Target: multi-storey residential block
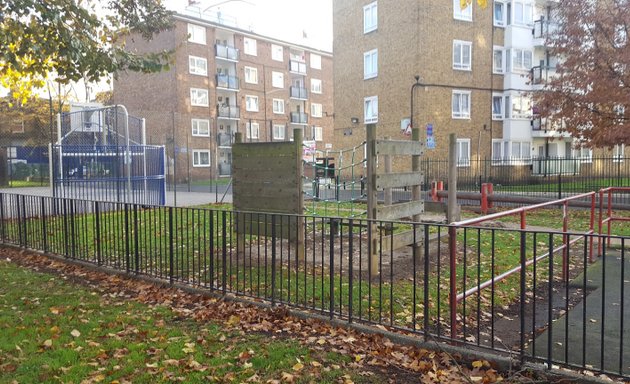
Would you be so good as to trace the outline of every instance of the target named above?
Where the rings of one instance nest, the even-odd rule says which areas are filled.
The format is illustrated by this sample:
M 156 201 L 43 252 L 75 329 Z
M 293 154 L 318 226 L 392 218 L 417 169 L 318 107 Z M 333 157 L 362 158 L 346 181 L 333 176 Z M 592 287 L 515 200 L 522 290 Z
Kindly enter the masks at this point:
M 143 52 L 166 50 L 173 50 L 173 63 L 169 71 L 155 74 L 124 73 L 114 82 L 114 102 L 125 105 L 133 115 L 146 117 L 148 144 L 166 144 L 171 169 L 177 168 L 177 180 L 197 180 L 231 175 L 231 149 L 236 131 L 241 133 L 246 142 L 266 142 L 292 140 L 293 128 L 303 128 L 305 140 L 313 140 L 319 149 L 332 146 L 332 93 L 332 54 L 300 45 L 263 36 L 238 28 L 221 16 L 199 13 L 194 16 L 177 14 L 174 29 L 162 33 L 149 43 L 143 45 L 128 38 L 127 48 Z
M 551 57 L 546 42 L 546 35 L 553 28 L 552 9 L 560 2 L 548 0 L 495 0 L 482 9 L 475 4 L 462 10 L 459 0 L 436 1 L 432 0 L 340 0 L 333 3 L 335 69 L 335 143 L 337 147 L 351 147 L 365 140 L 365 123 L 376 123 L 379 137 L 405 138 L 412 108 L 414 125 L 428 138 L 426 156 L 445 158 L 448 147 L 448 134 L 457 133 L 459 165 L 463 167 L 470 165 L 470 159 L 489 158 L 499 164 L 507 159 L 526 162 L 535 157 L 555 157 L 588 156 L 583 151 L 573 149 L 573 139 L 541 121 L 531 100 L 533 92 L 541 89 L 546 78 L 553 75 L 557 58 Z M 411 90 L 418 75 L 421 86 L 415 86 L 411 107 Z

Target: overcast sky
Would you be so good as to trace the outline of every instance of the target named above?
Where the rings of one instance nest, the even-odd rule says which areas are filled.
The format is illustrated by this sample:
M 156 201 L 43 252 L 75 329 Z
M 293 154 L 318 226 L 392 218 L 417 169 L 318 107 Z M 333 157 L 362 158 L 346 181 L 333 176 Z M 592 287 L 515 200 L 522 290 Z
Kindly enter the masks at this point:
M 245 29 L 250 29 L 259 34 L 287 41 L 306 45 L 323 50 L 332 51 L 332 0 L 198 0 L 193 9 L 198 10 L 205 10 L 216 13 L 219 9 L 224 18 L 235 17 L 239 27 Z M 188 4 L 188 0 L 164 0 L 165 5 L 170 9 L 183 13 Z M 303 33 L 306 33 L 307 38 L 303 39 Z

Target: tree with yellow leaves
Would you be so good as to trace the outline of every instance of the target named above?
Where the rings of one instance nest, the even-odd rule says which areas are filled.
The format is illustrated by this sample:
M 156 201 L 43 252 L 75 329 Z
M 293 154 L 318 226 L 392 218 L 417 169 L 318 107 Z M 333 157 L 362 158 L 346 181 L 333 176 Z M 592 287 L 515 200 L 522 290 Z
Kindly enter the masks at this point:
M 23 104 L 31 97 L 34 89 L 43 87 L 47 78 L 53 75 L 61 84 L 83 79 L 90 82 L 97 81 L 104 76 L 124 70 L 151 72 L 159 71 L 167 67 L 170 54 L 164 51 L 145 54 L 128 53 L 119 42 L 121 37 L 134 31 L 148 41 L 154 34 L 171 26 L 171 13 L 165 9 L 160 0 L 22 0 L 18 1 L 0 1 L 0 68 L 0 84 L 11 91 L 13 99 Z

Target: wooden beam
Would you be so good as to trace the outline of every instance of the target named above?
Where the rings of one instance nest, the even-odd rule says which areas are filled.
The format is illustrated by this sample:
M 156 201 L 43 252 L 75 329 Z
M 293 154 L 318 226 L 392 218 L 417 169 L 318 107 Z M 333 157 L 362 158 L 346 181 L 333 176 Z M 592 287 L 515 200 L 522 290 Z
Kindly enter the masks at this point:
M 424 212 L 424 201 L 411 201 L 409 202 L 395 204 L 387 206 L 382 206 L 377 208 L 377 216 L 378 220 L 398 220 L 402 218 L 409 217 L 420 214 Z
M 424 175 L 420 173 L 409 172 L 407 173 L 377 174 L 376 173 L 374 183 L 377 190 L 382 190 L 386 188 L 393 188 L 406 187 L 418 185 L 423 185 Z
M 387 237 L 383 237 L 383 240 L 381 244 L 381 249 L 383 252 L 387 252 L 398 249 L 403 247 L 408 246 L 414 245 L 414 230 L 410 230 L 405 232 L 395 234 Z M 418 226 L 415 231 L 416 233 L 415 237 L 416 243 L 415 245 L 419 245 L 423 242 L 424 236 L 424 227 Z
M 376 140 L 376 155 L 393 155 L 397 156 L 402 155 L 423 155 L 424 151 L 424 145 L 422 142 L 414 141 L 388 140 Z

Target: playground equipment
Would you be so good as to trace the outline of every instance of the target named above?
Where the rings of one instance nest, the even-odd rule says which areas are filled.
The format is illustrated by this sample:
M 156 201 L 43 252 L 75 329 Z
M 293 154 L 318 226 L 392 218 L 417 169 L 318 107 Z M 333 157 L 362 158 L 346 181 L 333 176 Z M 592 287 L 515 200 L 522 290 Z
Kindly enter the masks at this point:
M 145 120 L 129 116 L 125 107 L 121 105 L 111 107 L 82 109 L 58 115 L 57 120 L 58 134 L 56 143 L 50 145 L 50 162 L 51 188 L 54 197 L 61 197 L 156 205 L 165 205 L 165 187 L 164 146 L 146 145 L 146 131 Z

